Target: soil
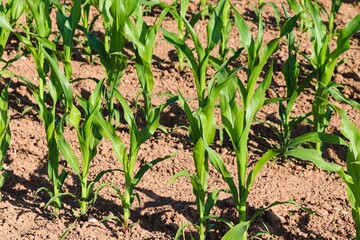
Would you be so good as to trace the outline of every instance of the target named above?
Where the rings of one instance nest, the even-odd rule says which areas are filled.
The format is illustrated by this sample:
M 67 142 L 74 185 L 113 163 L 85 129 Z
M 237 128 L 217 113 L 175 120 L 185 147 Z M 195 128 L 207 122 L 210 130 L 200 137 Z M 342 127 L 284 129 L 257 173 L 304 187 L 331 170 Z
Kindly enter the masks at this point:
M 194 172 L 192 156 L 192 146 L 186 131 L 176 127 L 187 125 L 186 116 L 179 105 L 175 104 L 166 108 L 161 119 L 161 124 L 169 130 L 169 135 L 159 131 L 148 141 L 141 148 L 136 168 L 156 158 L 175 153 L 175 156 L 158 164 L 146 173 L 136 189 L 142 202 L 134 202 L 131 220 L 133 224 L 128 231 L 124 231 L 120 222 L 112 219 L 100 224 L 100 220 L 107 216 L 121 216 L 121 203 L 115 191 L 106 188 L 100 191 L 100 198 L 89 210 L 90 217 L 87 221 L 78 221 L 71 210 L 77 210 L 77 204 L 69 197 L 63 197 L 64 205 L 59 219 L 50 215 L 51 209 L 43 209 L 49 197 L 42 192 L 34 199 L 34 192 L 40 187 L 51 187 L 47 175 L 47 148 L 44 128 L 35 110 L 36 106 L 34 99 L 22 81 L 12 79 L 10 89 L 10 104 L 12 140 L 4 163 L 10 175 L 2 189 L 3 199 L 0 203 L 0 239 L 57 239 L 68 230 L 67 239 L 173 239 L 180 225 L 189 222 L 196 222 L 197 218 L 195 200 L 190 182 L 184 178 L 180 178 L 172 184 L 167 184 L 168 180 L 177 172 L 185 169 Z M 267 230 L 275 239 L 350 239 L 355 237 L 355 227 L 351 214 L 351 208 L 347 199 L 345 186 L 337 175 L 318 170 L 314 165 L 292 159 L 269 164 L 261 171 L 250 193 L 248 204 L 248 214 L 251 215 L 257 209 L 265 207 L 276 201 L 294 200 L 302 206 L 317 212 L 318 216 L 312 215 L 292 205 L 287 204 L 275 206 L 258 217 L 249 230 L 251 235 Z M 156 106 L 167 99 L 159 94 L 169 92 L 175 94 L 179 91 L 186 97 L 195 98 L 196 90 L 190 69 L 178 72 L 174 47 L 163 40 L 159 32 L 154 53 L 153 69 L 155 81 L 153 102 Z M 343 92 L 346 96 L 360 102 L 360 35 L 356 34 L 351 40 L 350 50 L 344 55 L 348 60 L 336 70 L 333 80 L 345 86 Z M 253 126 L 249 144 L 251 149 L 250 164 L 252 164 L 278 140 L 266 124 L 256 122 Z M 83 57 L 80 47 L 75 49 L 73 64 L 74 78 L 103 78 L 106 74 L 96 58 L 94 64 L 88 64 Z M 91 165 L 90 179 L 103 170 L 121 167 L 113 154 L 110 142 L 103 140 L 99 146 L 98 153 Z M 130 102 L 134 102 L 139 86 L 134 64 L 131 60 L 122 79 L 120 91 Z M 269 92 L 269 97 L 276 93 L 283 95 L 286 90 L 281 70 L 281 65 L 287 57 L 284 43 L 275 56 L 275 66 L 274 81 Z M 212 213 L 235 222 L 236 214 L 229 194 L 221 192 L 219 200 Z M 24 54 L 10 69 L 17 74 L 36 80 L 36 72 L 31 55 Z M 223 147 L 217 138 L 213 147 L 224 160 L 234 176 L 236 167 L 234 154 L 230 142 L 225 140 Z M 344 1 L 336 20 L 336 25 L 343 26 L 360 11 L 360 5 L 350 1 Z M 257 27 L 253 22 L 256 16 L 250 4 L 258 5 L 256 0 L 236 1 L 236 6 L 253 29 Z M 293 115 L 297 115 L 310 111 L 313 98 L 311 93 L 315 90 L 312 85 L 300 97 Z M 346 149 L 336 146 L 327 146 L 324 155 L 327 160 L 345 165 Z M 78 195 L 80 189 L 78 180 L 64 160 L 60 165 L 70 173 L 65 183 L 64 190 Z M 256 119 L 275 122 L 279 120 L 277 104 L 271 104 L 262 108 Z M 267 42 L 279 33 L 272 16 L 271 7 L 264 14 L 266 26 L 264 38 Z M 95 85 L 91 79 L 73 83 L 74 92 L 87 98 Z M 213 222 L 214 227 L 208 235 L 208 239 L 220 239 L 228 229 L 226 225 L 220 222 Z M 101 182 L 123 186 L 124 179 L 121 171 L 105 175 Z M 220 176 L 211 168 L 209 183 L 209 189 L 226 187 Z M 344 104 L 339 104 L 356 124 L 360 128 L 359 112 Z M 18 42 L 12 37 L 4 58 L 9 59 L 17 53 Z M 78 142 L 74 130 L 66 129 L 65 137 L 72 145 L 73 149 L 78 149 Z M 301 38 L 301 51 L 311 52 L 311 46 L 306 34 L 297 33 Z M 161 25 L 170 31 L 177 32 L 176 23 L 168 16 Z M 328 131 L 338 133 L 340 118 L 334 114 Z M 205 20 L 199 23 L 196 29 L 202 41 L 206 42 Z M 238 35 L 235 28 L 229 40 L 229 45 L 235 47 L 240 45 Z M 128 143 L 127 126 L 122 122 L 117 133 Z M 312 130 L 311 126 L 304 124 L 296 128 L 295 136 Z M 189 14 L 195 12 L 197 7 L 195 3 L 190 3 Z M 103 32 L 101 22 L 97 22 L 94 31 Z M 300 57 L 302 69 L 308 69 L 308 63 Z M 2 88 L 9 79 L 3 78 L 0 83 Z M 325 8 L 330 9 L 329 1 L 324 1 Z M 156 16 L 148 16 L 147 21 L 152 22 Z M 21 113 L 29 107 L 33 107 L 25 115 Z M 190 238 L 189 232 L 194 231 L 191 227 L 187 232 L 186 239 Z M 240 79 L 246 79 L 245 72 L 241 72 Z M 134 54 L 129 46 L 126 53 Z M 244 55 L 240 59 L 240 64 L 244 64 Z M 260 238 L 270 238 L 265 235 Z

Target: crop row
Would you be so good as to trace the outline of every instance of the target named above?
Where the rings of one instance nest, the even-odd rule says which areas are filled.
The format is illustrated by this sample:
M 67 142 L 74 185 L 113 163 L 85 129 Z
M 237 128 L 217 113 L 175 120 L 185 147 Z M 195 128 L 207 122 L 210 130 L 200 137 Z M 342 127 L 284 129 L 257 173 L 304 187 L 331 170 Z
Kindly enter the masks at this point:
M 36 111 L 43 124 L 48 148 L 48 178 L 52 185 L 51 189 L 39 186 L 36 194 L 44 190 L 50 197 L 44 208 L 49 208 L 55 216 L 59 217 L 63 196 L 73 197 L 78 203 L 79 211 L 74 211 L 75 216 L 83 220 L 87 219 L 89 207 L 96 201 L 100 190 L 106 187 L 114 188 L 121 200 L 123 213 L 119 218 L 125 230 L 129 228 L 132 205 L 139 196 L 135 191 L 135 187 L 152 166 L 171 157 L 171 155 L 152 160 L 135 172 L 140 147 L 153 136 L 156 131 L 168 131 L 159 122 L 163 110 L 170 104 L 179 104 L 187 115 L 189 139 L 193 145 L 194 174 L 185 169 L 175 174 L 168 182 L 173 182 L 181 176 L 190 179 L 196 200 L 198 221 L 181 225 L 175 237 L 179 239 L 187 227 L 195 226 L 197 234 L 194 238 L 205 239 L 211 228 L 209 220 L 213 219 L 226 223 L 230 229 L 222 239 L 247 239 L 247 230 L 254 219 L 272 206 L 289 203 L 303 208 L 293 201 L 275 202 L 247 217 L 247 199 L 257 175 L 270 160 L 282 159 L 291 157 L 314 163 L 320 169 L 338 174 L 345 184 L 356 228 L 356 239 L 360 239 L 360 131 L 334 102 L 342 102 L 360 110 L 359 103 L 344 96 L 340 90 L 342 86 L 333 81 L 333 74 L 337 66 L 344 62 L 343 55 L 350 47 L 351 39 L 360 29 L 360 13 L 342 28 L 337 28 L 334 21 L 343 1 L 332 0 L 331 10 L 327 11 L 321 4 L 308 0 L 289 0 L 279 8 L 275 3 L 260 0 L 255 8 L 257 29 L 253 32 L 243 17 L 229 0 L 218 0 L 214 5 L 202 0 L 196 13 L 188 15 L 189 0 L 174 1 L 170 4 L 155 0 L 75 0 L 67 4 L 54 0 L 9 0 L 0 4 L 0 57 L 7 48 L 10 35 L 14 36 L 21 44 L 19 51 L 30 55 L 35 65 L 38 77 L 38 83 L 7 70 L 23 54 L 19 54 L 4 63 L 0 73 L 4 77 L 17 79 L 25 84 L 35 99 L 37 106 Z M 154 47 L 159 34 L 176 49 L 179 72 L 186 68 L 191 69 L 196 88 L 196 109 L 191 108 L 187 97 L 180 92 L 176 95 L 164 94 L 169 97 L 165 104 L 155 106 L 152 102 L 154 82 L 152 68 Z M 277 144 L 263 154 L 250 170 L 248 165 L 249 155 L 249 135 L 257 114 L 261 108 L 268 104 L 278 104 L 279 127 L 268 123 L 278 138 Z M 0 106 L 0 188 L 9 174 L 1 167 L 11 140 L 8 93 L 9 82 L 5 82 L 1 91 Z M 81 44 L 86 60 L 91 64 L 97 56 L 106 73 L 102 79 L 73 78 L 72 59 L 75 44 Z M 111 169 L 100 172 L 95 178 L 89 180 L 89 172 L 99 144 L 105 138 L 111 141 L 114 153 L 120 164 L 120 169 Z M 130 60 L 134 62 L 140 86 L 136 108 L 142 112 L 143 118 L 140 122 L 131 105 L 120 92 L 122 78 Z M 281 44 L 285 44 L 287 51 L 282 70 L 286 86 L 286 94 L 268 98 L 266 94 L 273 80 L 274 57 L 279 50 Z M 217 129 L 231 140 L 237 167 L 237 176 L 232 176 L 221 156 L 212 147 Z M 232 197 L 233 205 L 238 215 L 238 221 L 234 223 L 211 214 L 211 209 L 215 206 L 220 192 L 228 192 Z M 339 144 L 347 147 L 346 167 L 326 161 L 323 157 L 324 143 Z M 305 89 L 314 86 L 312 111 L 295 117 L 293 111 L 299 96 Z M 81 193 L 63 192 L 63 185 L 69 173 L 59 168 L 60 158 L 65 159 L 80 182 Z M 278 36 L 268 41 L 263 40 L 265 25 L 262 14 L 266 6 L 271 6 L 278 30 Z M 74 95 L 72 84 L 78 81 L 96 81 L 96 86 L 88 99 Z M 209 167 L 218 171 L 228 188 L 208 190 Z M 75 129 L 80 146 L 81 158 L 76 157 L 74 150 L 64 136 L 64 128 L 69 126 Z M 120 170 L 123 174 L 124 186 L 100 184 L 101 178 L 107 173 Z M 341 136 L 326 132 L 334 112 L 342 118 Z M 311 53 L 307 54 L 299 50 L 304 40 L 297 37 L 297 33 L 310 35 Z M 120 121 L 126 122 L 129 135 L 129 145 L 116 133 Z M 296 127 L 306 122 L 312 126 L 313 131 L 294 137 L 292 133 Z M 196 24 L 206 21 L 206 44 L 202 43 L 195 29 Z M 172 32 L 160 26 L 166 17 L 176 20 L 178 32 Z M 240 37 L 237 48 L 229 47 L 229 37 L 234 28 Z M 103 25 L 103 37 L 98 36 L 93 29 L 96 21 L 101 21 Z M 306 71 L 299 65 L 299 54 L 312 66 Z M 157 14 L 156 21 L 150 25 L 144 18 L 148 14 Z M 134 51 L 133 56 L 125 55 L 126 43 L 131 44 Z M 221 123 L 216 122 L 215 109 L 221 109 Z M 246 72 L 246 81 L 240 81 L 238 71 Z M 247 58 L 241 65 L 235 64 L 241 55 Z M 50 19 L 51 11 L 56 11 L 55 23 Z M 57 26 L 57 32 L 52 32 L 53 23 Z M 302 208 L 312 214 L 310 209 Z M 75 34 L 83 36 L 81 40 Z

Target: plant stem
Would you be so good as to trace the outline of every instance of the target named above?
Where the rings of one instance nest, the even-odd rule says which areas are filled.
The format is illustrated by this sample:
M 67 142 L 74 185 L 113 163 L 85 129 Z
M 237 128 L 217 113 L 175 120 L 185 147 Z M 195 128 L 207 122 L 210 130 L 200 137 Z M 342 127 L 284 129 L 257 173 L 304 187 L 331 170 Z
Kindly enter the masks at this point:
M 81 191 L 80 208 L 80 215 L 83 220 L 86 218 L 87 212 L 87 200 L 88 196 L 87 191 L 87 177 L 85 176 L 86 177 L 82 177 L 80 181 L 81 181 Z
M 86 4 L 83 8 L 83 9 L 82 23 L 84 27 L 88 32 L 89 30 L 89 24 L 88 22 L 89 18 L 90 4 Z M 85 37 L 85 42 L 84 49 L 86 53 L 86 59 L 87 63 L 90 63 L 91 61 L 91 49 L 88 41 Z
M 60 198 L 56 198 L 54 202 L 55 202 L 54 207 L 54 213 L 57 218 L 60 214 L 60 209 L 61 203 Z M 55 187 L 55 183 L 54 186 L 54 196 L 59 194 L 60 193 L 59 191 L 60 189 L 58 188 L 58 184 L 57 182 Z
M 206 237 L 205 232 L 205 226 L 206 226 L 204 218 L 205 214 L 205 205 L 204 207 L 205 199 L 205 193 L 203 192 L 198 192 L 198 194 L 196 197 L 196 202 L 199 214 L 199 232 L 198 230 L 199 235 L 199 239 L 201 240 L 205 240 Z
M 51 123 L 45 122 L 46 128 L 47 137 L 48 151 L 48 175 L 50 179 L 50 180 L 53 184 L 53 196 L 57 196 L 60 192 L 61 187 L 59 181 L 58 167 L 59 165 L 59 154 L 55 138 L 55 132 L 51 129 L 53 125 L 53 123 Z M 60 212 L 61 203 L 60 198 L 56 198 L 54 201 L 54 213 L 56 217 L 58 217 Z M 55 118 L 55 112 L 51 110 L 52 116 L 52 118 Z
M 200 240 L 205 240 L 206 236 L 205 235 L 205 225 L 203 221 L 204 216 L 204 212 L 202 211 L 200 211 L 200 219 L 199 230 Z
M 130 206 L 131 196 L 127 187 L 125 194 L 125 199 L 123 208 L 124 210 L 124 229 L 127 230 L 129 226 L 130 210 Z

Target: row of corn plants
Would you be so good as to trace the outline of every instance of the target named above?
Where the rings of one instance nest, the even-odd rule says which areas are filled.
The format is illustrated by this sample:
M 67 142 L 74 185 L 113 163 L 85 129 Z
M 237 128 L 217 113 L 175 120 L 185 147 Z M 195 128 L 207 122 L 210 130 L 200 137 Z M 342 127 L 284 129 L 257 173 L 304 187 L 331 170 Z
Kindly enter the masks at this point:
M 347 192 L 356 228 L 356 239 L 360 239 L 360 184 L 358 176 L 360 133 L 344 112 L 333 101 L 342 102 L 360 110 L 360 104 L 353 100 L 345 98 L 339 90 L 342 86 L 334 82 L 333 74 L 337 66 L 343 63 L 343 55 L 350 47 L 350 40 L 360 29 L 360 14 L 356 15 L 343 29 L 336 29 L 335 19 L 343 1 L 333 0 L 329 13 L 319 3 L 308 0 L 301 1 L 287 0 L 287 5 L 282 4 L 284 18 L 280 17 L 280 10 L 274 3 L 259 1 L 255 11 L 257 22 L 257 31 L 255 36 L 244 18 L 230 0 L 218 0 L 214 6 L 204 0 L 199 2 L 198 11 L 189 18 L 187 12 L 190 2 L 186 0 L 174 1 L 171 5 L 160 1 L 130 0 L 85 1 L 75 0 L 70 4 L 64 4 L 56 0 L 17 0 L 0 4 L 0 57 L 5 51 L 10 34 L 16 37 L 33 60 L 37 73 L 36 81 L 6 70 L 21 54 L 5 62 L 0 74 L 5 77 L 16 78 L 26 84 L 36 101 L 35 108 L 44 127 L 48 149 L 48 177 L 53 189 L 39 187 L 35 195 L 44 190 L 49 196 L 46 206 L 57 217 L 61 216 L 63 196 L 71 196 L 78 204 L 79 210 L 73 212 L 76 217 L 86 222 L 90 206 L 96 202 L 102 188 L 111 188 L 117 193 L 121 201 L 122 216 L 109 216 L 104 219 L 114 218 L 120 221 L 126 231 L 130 226 L 131 212 L 134 201 L 140 198 L 135 188 L 145 173 L 158 163 L 171 157 L 165 156 L 152 160 L 135 171 L 140 149 L 159 129 L 166 131 L 160 124 L 160 117 L 167 104 L 174 104 L 175 99 L 183 109 L 189 122 L 188 132 L 193 148 L 194 174 L 185 169 L 175 174 L 168 182 L 173 183 L 180 177 L 186 177 L 191 181 L 199 220 L 181 225 L 174 238 L 178 238 L 192 225 L 198 232 L 191 238 L 206 239 L 212 229 L 211 220 L 224 222 L 230 229 L 222 239 L 247 239 L 249 227 L 256 217 L 271 207 L 280 204 L 293 204 L 312 214 L 316 214 L 291 200 L 273 203 L 248 216 L 247 206 L 249 194 L 259 172 L 272 160 L 294 158 L 311 162 L 323 170 L 337 173 L 347 186 Z M 197 94 L 197 105 L 193 110 L 188 98 L 180 92 L 166 103 L 156 106 L 152 102 L 155 80 L 152 70 L 155 44 L 159 31 L 167 42 L 175 47 L 178 57 L 179 72 L 188 67 L 192 72 Z M 257 114 L 261 108 L 269 104 L 279 104 L 279 126 L 266 122 L 274 131 L 279 141 L 259 157 L 253 167 L 249 168 L 249 141 L 252 125 L 258 121 Z M 9 102 L 9 83 L 4 82 L 0 97 L 0 189 L 8 175 L 2 166 L 10 143 Z M 82 44 L 88 63 L 97 58 L 106 72 L 102 79 L 73 78 L 72 58 L 75 44 Z M 88 177 L 99 145 L 105 137 L 112 143 L 114 154 L 119 162 L 119 166 L 99 172 L 92 180 Z M 286 94 L 271 98 L 265 98 L 273 80 L 274 60 L 282 43 L 286 43 L 288 56 L 282 70 L 286 86 Z M 130 103 L 121 93 L 121 80 L 130 61 L 134 62 L 140 86 L 134 109 Z M 217 130 L 229 137 L 235 154 L 236 170 L 235 176 L 229 171 L 226 163 L 213 147 Z M 238 220 L 234 222 L 211 214 L 221 191 L 231 195 Z M 325 143 L 348 146 L 346 166 L 328 162 L 321 156 Z M 262 15 L 266 5 L 271 5 L 279 32 L 278 36 L 265 43 L 264 38 L 266 26 Z M 313 111 L 294 117 L 292 111 L 301 93 L 313 88 Z M 65 159 L 80 183 L 80 192 L 64 192 L 63 187 L 70 170 L 59 167 L 60 158 Z M 96 86 L 88 99 L 73 94 L 72 81 L 96 80 Z M 338 113 L 342 120 L 341 131 L 343 136 L 327 133 L 326 129 L 334 112 Z M 73 148 L 64 135 L 64 130 L 70 127 L 74 129 L 78 138 L 81 156 L 77 157 Z M 221 176 L 227 188 L 209 190 L 210 171 L 217 171 Z M 297 37 L 296 31 L 310 34 L 313 51 L 311 55 L 301 52 L 302 39 Z M 102 176 L 119 170 L 124 178 L 124 186 L 102 182 Z M 310 122 L 314 131 L 294 137 L 293 130 L 298 126 Z M 165 18 L 172 18 L 176 22 L 178 31 L 172 32 L 160 26 Z M 159 8 L 161 12 L 150 26 L 143 17 L 154 8 Z M 128 129 L 129 145 L 119 135 L 117 129 L 121 121 L 125 123 Z M 195 27 L 206 22 L 206 45 L 202 44 Z M 103 23 L 104 35 L 103 39 L 93 32 L 94 23 L 99 20 Z M 239 34 L 238 47 L 229 47 L 228 40 L 233 30 Z M 310 71 L 303 71 L 299 63 L 301 57 L 313 67 Z M 56 12 L 55 18 L 57 31 L 53 34 L 50 13 Z M 220 108 L 221 123 L 216 121 L 215 108 Z M 127 43 L 132 46 L 133 56 L 126 55 Z M 246 62 L 236 65 L 240 56 L 245 57 Z M 25 19 L 25 25 L 17 21 L 22 15 Z M 97 12 L 91 21 L 91 8 Z M 243 72 L 246 77 L 245 81 L 241 79 L 239 72 Z M 138 116 L 133 112 L 139 110 L 144 114 Z M 75 37 L 77 33 L 82 34 L 83 40 Z M 142 127 L 137 123 L 142 115 Z M 329 48 L 335 41 L 336 49 Z M 323 15 L 327 18 L 327 22 L 322 21 Z M 210 69 L 216 73 L 209 75 Z

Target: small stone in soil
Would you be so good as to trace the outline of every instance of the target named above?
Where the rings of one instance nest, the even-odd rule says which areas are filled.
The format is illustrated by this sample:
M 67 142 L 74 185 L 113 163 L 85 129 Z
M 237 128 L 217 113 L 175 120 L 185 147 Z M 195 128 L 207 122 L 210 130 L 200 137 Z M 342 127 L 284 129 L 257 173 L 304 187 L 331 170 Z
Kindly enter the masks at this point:
M 88 222 L 93 223 L 97 223 L 98 221 L 96 218 L 91 215 L 89 215 L 88 220 Z

